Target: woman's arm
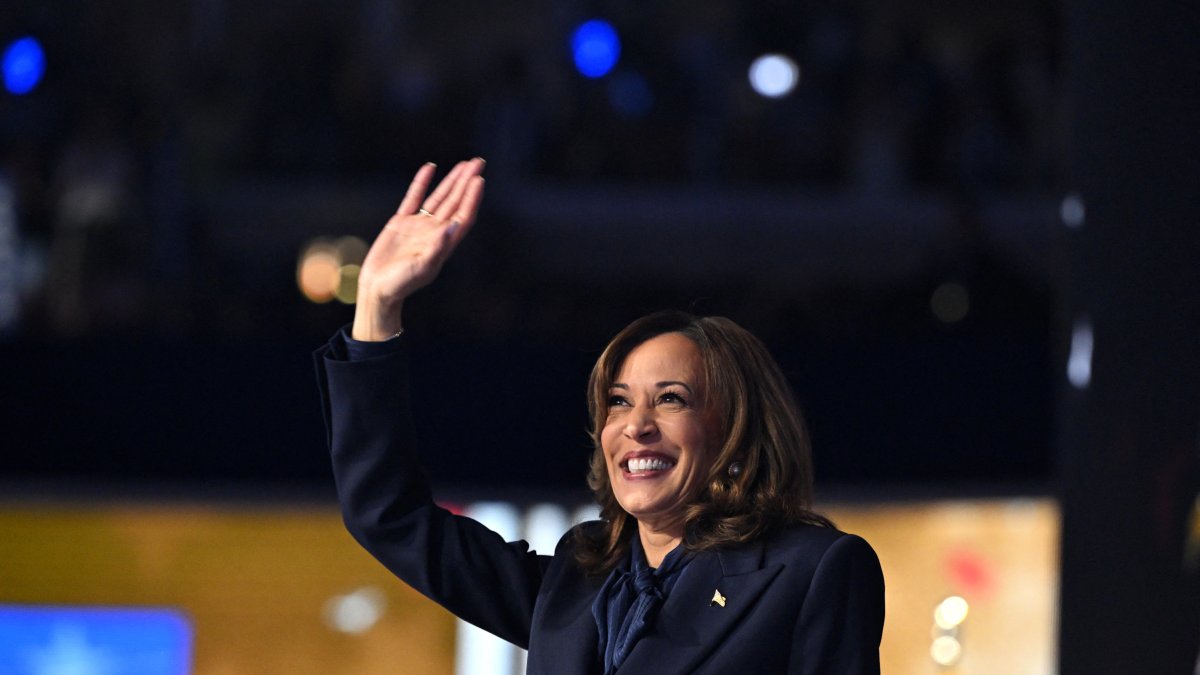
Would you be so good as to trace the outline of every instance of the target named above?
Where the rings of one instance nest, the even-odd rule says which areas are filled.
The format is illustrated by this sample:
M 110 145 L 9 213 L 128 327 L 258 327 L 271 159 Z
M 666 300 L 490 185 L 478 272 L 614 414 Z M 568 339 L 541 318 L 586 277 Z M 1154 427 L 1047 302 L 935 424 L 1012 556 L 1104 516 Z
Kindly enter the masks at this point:
M 521 646 L 527 646 L 534 602 L 549 559 L 529 551 L 525 542 L 508 543 L 476 521 L 456 516 L 434 504 L 429 486 L 416 455 L 409 403 L 407 360 L 402 341 L 390 349 L 371 349 L 369 358 L 351 359 L 345 338 L 339 333 L 315 355 L 335 479 L 346 526 L 355 539 L 402 580 L 460 617 Z M 482 159 L 458 163 L 434 191 L 426 196 L 435 170 L 431 163 L 420 168 L 399 208 L 378 235 L 362 265 L 352 338 L 373 343 L 394 337 L 402 330 L 401 312 L 405 298 L 431 282 L 475 220 L 483 192 Z
M 389 354 L 355 362 L 337 358 L 345 347 L 340 334 L 316 354 L 335 480 L 346 527 L 358 542 L 399 578 L 463 619 L 525 648 L 528 643 L 534 603 L 550 558 L 532 553 L 524 542 L 505 543 L 500 536 L 473 520 L 453 515 L 434 504 L 428 482 L 416 456 L 409 405 L 407 359 L 402 346 Z

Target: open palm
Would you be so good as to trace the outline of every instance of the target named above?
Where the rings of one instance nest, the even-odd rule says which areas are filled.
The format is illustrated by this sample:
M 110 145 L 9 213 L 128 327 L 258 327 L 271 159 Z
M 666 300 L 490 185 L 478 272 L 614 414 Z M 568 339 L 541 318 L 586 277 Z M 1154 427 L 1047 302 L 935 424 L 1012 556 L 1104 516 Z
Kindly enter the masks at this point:
M 417 172 L 397 212 L 388 221 L 370 248 L 360 272 L 358 298 L 352 335 L 358 340 L 381 340 L 397 333 L 402 328 L 401 311 L 404 299 L 434 280 L 445 261 L 468 233 L 475 220 L 482 199 L 484 182 L 481 175 L 485 162 L 478 158 L 458 163 L 427 197 L 436 167 L 427 163 Z

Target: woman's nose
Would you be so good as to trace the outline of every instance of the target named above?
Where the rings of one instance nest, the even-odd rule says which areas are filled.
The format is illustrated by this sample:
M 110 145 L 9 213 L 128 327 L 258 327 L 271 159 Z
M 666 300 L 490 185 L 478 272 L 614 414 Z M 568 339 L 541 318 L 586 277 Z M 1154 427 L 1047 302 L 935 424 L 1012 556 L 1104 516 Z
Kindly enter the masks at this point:
M 626 420 L 625 434 L 628 438 L 635 439 L 654 433 L 657 429 L 652 411 L 644 407 L 638 406 L 631 411 Z

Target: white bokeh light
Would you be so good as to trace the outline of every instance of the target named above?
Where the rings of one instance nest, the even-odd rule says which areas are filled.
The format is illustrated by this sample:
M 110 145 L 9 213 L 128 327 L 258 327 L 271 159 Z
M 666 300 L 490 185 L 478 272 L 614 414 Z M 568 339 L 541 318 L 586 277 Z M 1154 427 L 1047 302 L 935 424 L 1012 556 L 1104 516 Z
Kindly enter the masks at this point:
M 799 80 L 800 74 L 799 67 L 793 59 L 781 54 L 765 54 L 754 60 L 749 69 L 749 81 L 755 92 L 765 97 L 772 98 L 779 98 L 787 95 L 793 91 Z
M 327 601 L 323 610 L 323 617 L 328 627 L 339 632 L 350 634 L 362 634 L 374 626 L 383 615 L 386 609 L 386 596 L 382 590 L 374 587 L 366 586 L 344 595 L 335 596 Z
M 1086 211 L 1084 202 L 1081 196 L 1076 193 L 1072 193 L 1063 198 L 1060 204 L 1060 218 L 1065 225 L 1072 229 L 1079 229 L 1083 227 L 1086 217 Z
M 965 620 L 969 610 L 969 606 L 966 600 L 960 596 L 948 596 L 935 608 L 934 619 L 938 627 L 944 630 L 952 630 L 958 627 Z
M 958 663 L 962 656 L 962 646 L 960 642 L 955 636 L 944 635 L 936 638 L 931 645 L 930 654 L 933 660 L 939 665 L 945 667 L 949 667 Z
M 1073 326 L 1071 343 L 1067 367 L 1067 374 L 1069 382 L 1077 389 L 1086 389 L 1090 383 L 1091 376 L 1094 341 L 1093 331 L 1091 323 L 1087 318 L 1080 318 Z

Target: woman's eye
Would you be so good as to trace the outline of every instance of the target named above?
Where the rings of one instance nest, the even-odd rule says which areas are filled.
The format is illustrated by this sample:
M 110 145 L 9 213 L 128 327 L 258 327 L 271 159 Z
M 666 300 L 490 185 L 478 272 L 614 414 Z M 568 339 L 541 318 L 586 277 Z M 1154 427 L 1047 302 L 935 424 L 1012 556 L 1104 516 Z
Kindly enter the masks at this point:
M 666 392 L 661 395 L 659 400 L 662 403 L 680 405 L 686 405 L 686 400 L 679 394 L 675 392 Z
M 608 398 L 607 404 L 611 409 L 612 407 L 627 406 L 628 404 L 627 400 L 623 396 L 613 395 Z

